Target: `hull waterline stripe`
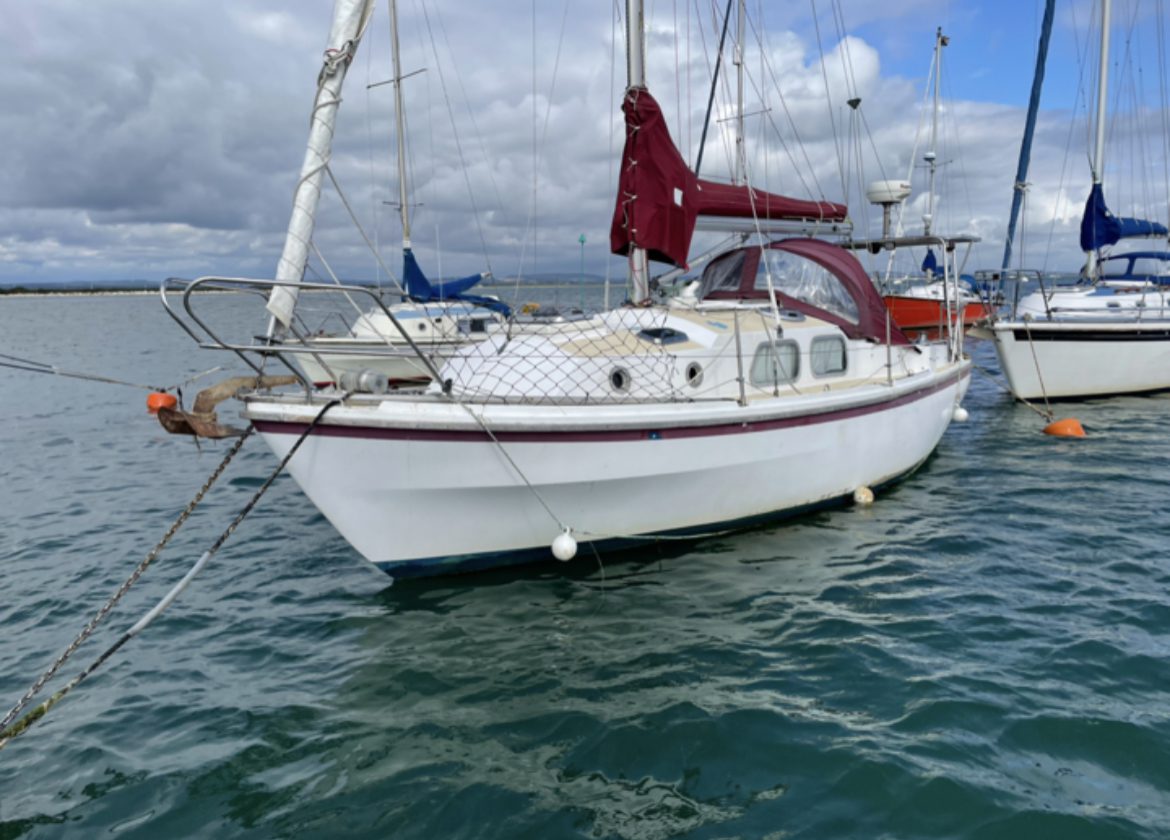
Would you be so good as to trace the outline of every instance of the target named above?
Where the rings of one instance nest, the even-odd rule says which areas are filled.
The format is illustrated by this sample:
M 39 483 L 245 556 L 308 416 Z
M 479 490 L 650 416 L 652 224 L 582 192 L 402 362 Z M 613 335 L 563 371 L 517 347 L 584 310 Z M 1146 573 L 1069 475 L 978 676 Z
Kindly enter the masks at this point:
M 749 422 L 739 421 L 707 425 L 589 431 L 579 430 L 528 432 L 492 431 L 499 442 L 577 442 L 632 441 L 650 439 L 678 439 L 759 432 L 820 424 L 863 416 L 918 401 L 948 388 L 970 375 L 970 367 L 965 367 L 934 384 L 894 398 L 868 404 L 807 415 Z M 364 426 L 321 425 L 313 430 L 313 436 L 367 439 L 467 442 L 490 442 L 491 438 L 482 431 L 437 430 Z M 263 434 L 302 434 L 307 427 L 305 423 L 265 420 L 255 420 L 252 425 Z
M 1136 332 L 1087 329 L 1081 330 L 1048 330 L 1032 327 L 1030 337 L 1032 341 L 1061 342 L 1164 342 L 1170 345 L 1170 328 L 1158 328 Z M 1025 341 L 1029 339 L 1028 331 L 1023 329 L 1012 329 L 1012 335 L 1018 341 Z

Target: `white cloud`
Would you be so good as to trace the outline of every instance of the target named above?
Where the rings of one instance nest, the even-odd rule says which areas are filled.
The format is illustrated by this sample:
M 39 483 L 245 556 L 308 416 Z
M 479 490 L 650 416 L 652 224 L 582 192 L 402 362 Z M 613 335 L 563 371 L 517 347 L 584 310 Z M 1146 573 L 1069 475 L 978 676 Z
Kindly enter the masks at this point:
M 175 0 L 164 5 L 117 0 L 92 6 L 47 0 L 13 9 L 0 33 L 0 47 L 18 59 L 0 79 L 1 123 L 8 166 L 0 167 L 0 280 L 218 273 L 269 275 L 275 267 L 303 149 L 310 103 L 329 24 L 327 3 Z M 429 271 L 441 259 L 446 274 L 479 270 L 489 257 L 496 273 L 577 268 L 577 236 L 586 233 L 589 270 L 621 265 L 606 247 L 622 133 L 618 104 L 627 73 L 610 12 L 541 4 L 534 27 L 530 2 L 401 4 L 404 71 L 426 70 L 406 80 L 415 246 Z M 859 199 L 866 180 L 906 175 L 922 110 L 921 80 L 891 75 L 882 57 L 906 45 L 851 36 L 840 44 L 821 20 L 827 53 L 822 69 L 806 10 L 782 7 L 765 35 L 766 62 L 754 48 L 747 54 L 750 167 L 757 184 L 801 197 L 849 198 L 856 222 L 875 229 L 878 216 Z M 400 236 L 393 154 L 392 88 L 366 86 L 390 77 L 386 16 L 381 8 L 349 73 L 333 165 L 352 205 L 395 267 Z M 984 264 L 998 262 L 1023 118 L 1018 107 L 952 100 L 946 107 L 938 224 L 987 236 Z M 693 160 L 701 130 L 717 33 L 699 34 L 699 22 L 673 17 L 678 5 L 658 4 L 648 37 L 649 81 L 685 157 Z M 1083 154 L 1062 168 L 1069 116 L 1049 112 L 1038 128 L 1028 212 L 1029 229 L 1053 229 L 1072 244 L 1068 262 L 1079 260 L 1074 241 L 1083 189 Z M 332 264 L 345 276 L 369 276 L 376 266 L 336 197 L 326 192 L 316 239 Z M 914 27 L 916 48 L 923 40 L 925 0 L 896 0 L 890 4 L 846 3 L 847 23 Z M 730 171 L 731 122 L 713 125 L 702 164 L 704 177 L 726 177 Z M 727 66 L 717 99 L 717 120 L 733 113 L 733 68 Z M 1118 135 L 1128 144 L 1161 125 L 1151 117 Z M 920 186 L 907 217 L 920 216 L 925 196 Z M 860 113 L 843 104 L 854 94 L 862 99 Z M 540 152 L 534 201 L 534 137 Z

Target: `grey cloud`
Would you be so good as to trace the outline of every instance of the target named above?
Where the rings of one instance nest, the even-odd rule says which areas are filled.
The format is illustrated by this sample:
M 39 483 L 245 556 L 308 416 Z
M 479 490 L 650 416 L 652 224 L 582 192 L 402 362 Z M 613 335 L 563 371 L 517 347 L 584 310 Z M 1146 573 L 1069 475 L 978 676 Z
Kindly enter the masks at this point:
M 20 59 L 0 81 L 0 119 L 9 165 L 0 169 L 0 279 L 13 280 L 32 270 L 64 277 L 228 273 L 271 274 L 282 243 L 329 19 L 329 2 L 107 2 L 83 5 L 50 0 L 20 7 L 0 34 L 0 46 Z M 440 60 L 436 64 L 420 4 L 402 2 L 403 69 L 427 69 L 406 82 L 416 247 L 427 271 L 453 274 L 481 269 L 488 258 L 497 274 L 577 268 L 579 234 L 586 234 L 589 270 L 622 266 L 606 247 L 622 130 L 617 109 L 625 79 L 624 58 L 609 40 L 614 29 L 610 8 L 570 9 L 561 50 L 562 6 L 539 5 L 534 58 L 530 0 L 426 5 Z M 769 189 L 842 198 L 839 154 L 857 168 L 845 137 L 849 117 L 839 52 L 826 59 L 839 143 L 823 97 L 824 84 L 806 9 L 779 8 L 768 37 L 770 74 L 748 58 L 756 85 L 749 97 L 772 110 L 749 121 L 753 174 Z M 397 199 L 390 86 L 365 88 L 390 76 L 385 13 L 381 8 L 351 69 L 339 121 L 333 167 L 352 205 L 395 269 L 401 233 L 393 206 Z M 994 240 L 1002 237 L 1022 117 L 1021 109 L 958 102 L 947 106 L 958 131 L 941 208 L 957 228 L 976 227 Z M 920 82 L 884 74 L 879 51 L 860 37 L 849 41 L 854 75 L 877 152 L 863 142 L 864 177 L 853 171 L 847 185 L 855 220 L 872 226 L 875 217 L 857 198 L 864 179 L 905 176 L 921 105 Z M 694 156 L 706 100 L 713 35 L 676 51 L 669 6 L 660 3 L 649 40 L 650 80 L 685 156 Z M 326 190 L 315 239 L 333 266 L 345 277 L 370 276 L 378 270 L 336 196 Z M 1067 130 L 1066 115 L 1048 113 L 1038 133 L 1034 183 L 1057 184 Z M 922 0 L 897 0 L 892 4 L 857 3 L 844 9 L 849 23 L 874 22 L 877 11 L 901 21 L 930 7 Z M 727 124 L 719 125 L 708 144 L 703 175 L 720 178 L 729 172 Z M 1029 210 L 1036 225 L 1059 214 L 1054 190 L 1037 186 Z M 533 219 L 533 113 L 541 155 Z M 794 147 L 794 125 L 805 149 L 790 159 L 769 123 Z M 1065 176 L 1067 196 L 1083 202 L 1070 170 Z M 720 114 L 729 113 L 729 88 L 721 86 Z M 478 227 L 471 213 L 467 179 L 480 212 Z M 983 252 L 994 262 L 1001 244 L 992 240 Z M 1059 235 L 1071 235 L 1075 225 L 1061 217 Z

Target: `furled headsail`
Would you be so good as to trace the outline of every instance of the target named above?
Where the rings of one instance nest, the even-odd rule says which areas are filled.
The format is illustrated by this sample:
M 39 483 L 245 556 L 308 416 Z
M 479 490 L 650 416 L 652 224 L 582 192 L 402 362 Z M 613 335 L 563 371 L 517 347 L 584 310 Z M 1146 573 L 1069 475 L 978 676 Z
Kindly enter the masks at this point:
M 331 158 L 334 128 L 345 76 L 372 14 L 373 0 L 336 0 L 332 25 L 320 75 L 306 151 L 293 202 L 293 208 L 281 257 L 276 270 L 276 280 L 284 284 L 274 287 L 270 293 L 267 309 L 278 323 L 288 326 L 292 321 L 297 295 L 296 284 L 302 281 L 308 258 L 325 171 Z
M 611 249 L 614 254 L 627 255 L 631 248 L 644 248 L 650 259 L 685 266 L 696 221 L 699 215 L 741 219 L 843 221 L 848 213 L 844 205 L 829 202 L 794 199 L 740 185 L 722 184 L 698 178 L 687 165 L 672 140 L 660 107 L 646 88 L 629 88 L 623 104 L 626 126 L 626 139 L 621 164 L 616 205 L 611 230 Z
M 1086 204 L 1081 226 L 1080 241 L 1082 250 L 1086 252 L 1093 251 L 1105 246 L 1114 244 L 1125 238 L 1167 236 L 1170 232 L 1165 225 L 1155 221 L 1116 216 L 1107 208 L 1101 183 L 1094 183 Z

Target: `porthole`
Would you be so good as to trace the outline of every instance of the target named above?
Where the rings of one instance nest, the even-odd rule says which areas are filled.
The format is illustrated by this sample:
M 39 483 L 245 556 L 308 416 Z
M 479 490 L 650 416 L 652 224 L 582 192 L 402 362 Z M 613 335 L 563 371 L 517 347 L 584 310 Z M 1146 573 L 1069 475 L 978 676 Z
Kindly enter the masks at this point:
M 806 318 L 805 314 L 796 310 L 788 309 L 780 311 L 780 318 L 785 321 L 796 322 L 804 321 Z
M 629 390 L 631 379 L 629 372 L 623 368 L 618 367 L 612 370 L 609 377 L 611 386 L 616 392 L 626 392 Z
M 419 332 L 425 332 L 427 328 L 427 324 L 424 322 L 420 322 L 417 326 Z
M 703 373 L 702 366 L 697 362 L 692 362 L 686 367 L 685 375 L 687 384 L 693 387 L 697 387 L 702 383 L 703 377 Z

